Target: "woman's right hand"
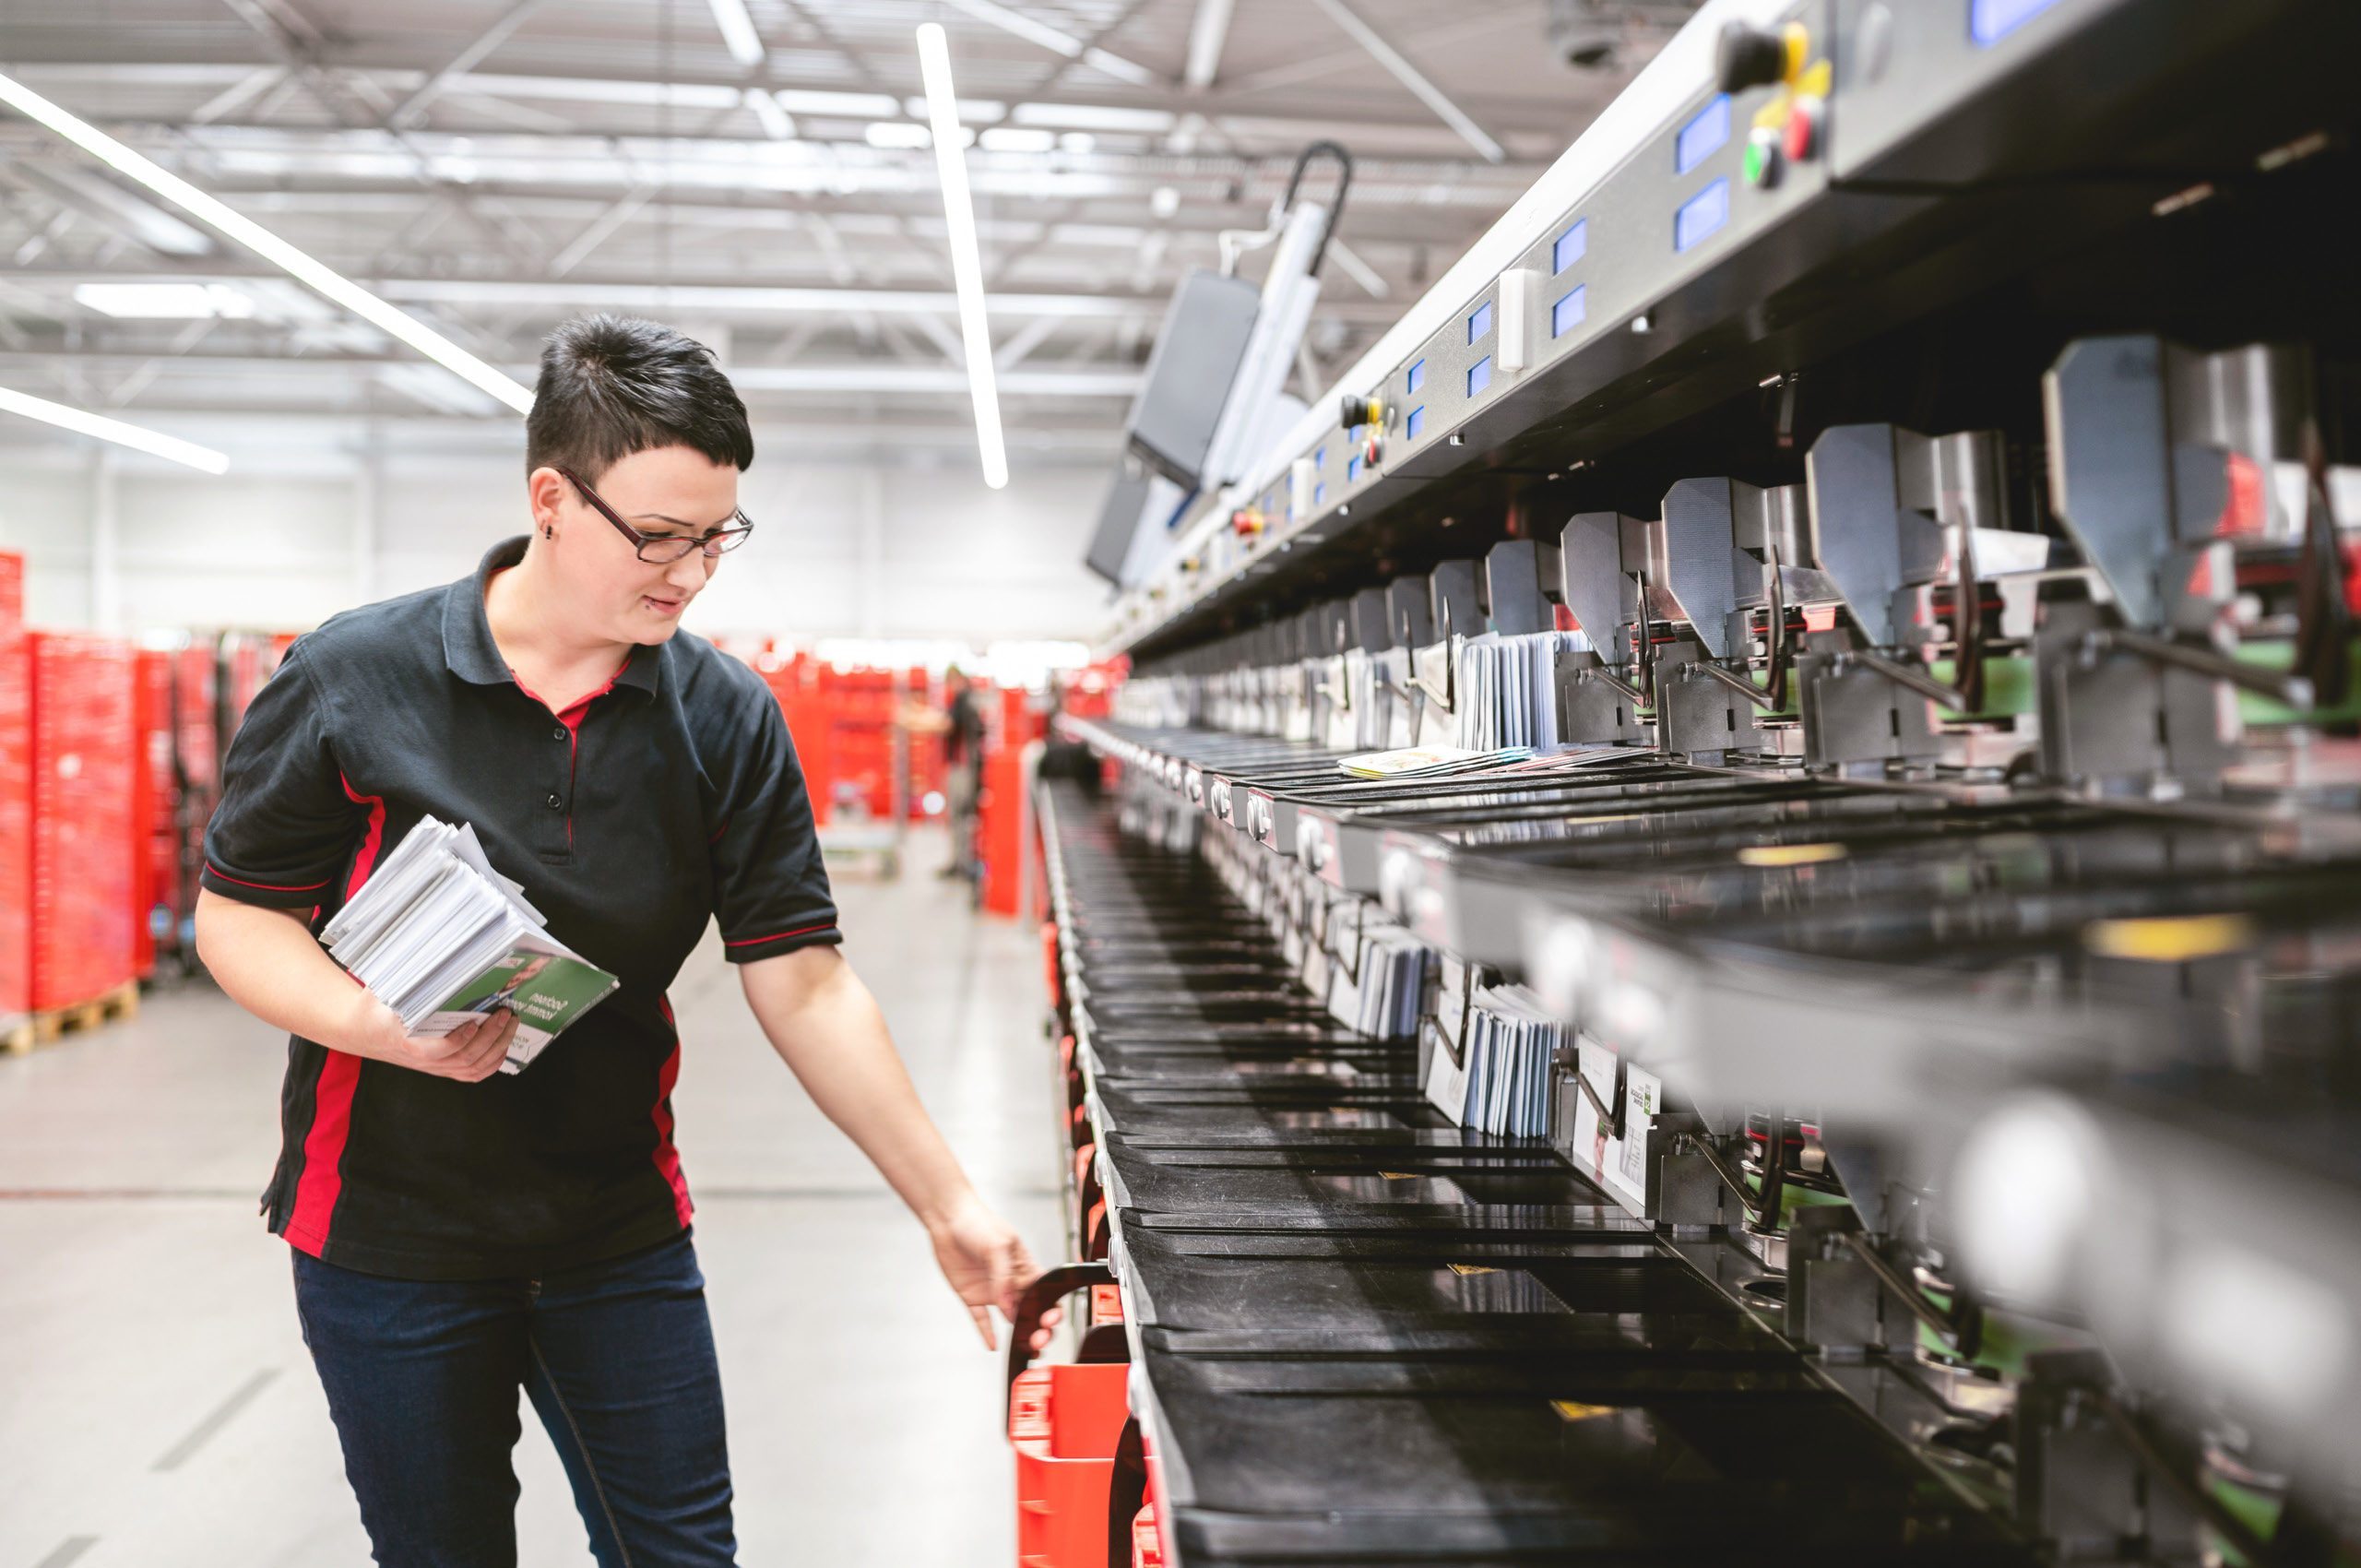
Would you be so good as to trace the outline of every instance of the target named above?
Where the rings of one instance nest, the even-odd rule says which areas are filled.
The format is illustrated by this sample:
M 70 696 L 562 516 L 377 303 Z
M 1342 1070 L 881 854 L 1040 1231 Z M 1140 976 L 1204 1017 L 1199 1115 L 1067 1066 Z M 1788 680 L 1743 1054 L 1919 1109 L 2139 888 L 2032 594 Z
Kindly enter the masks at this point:
M 349 1052 L 437 1076 L 470 1083 L 480 1082 L 498 1072 L 517 1027 L 517 1016 L 504 1010 L 467 1023 L 445 1036 L 409 1036 L 398 1013 L 363 991 L 357 995 L 357 1015 L 343 1039 L 331 1043 Z

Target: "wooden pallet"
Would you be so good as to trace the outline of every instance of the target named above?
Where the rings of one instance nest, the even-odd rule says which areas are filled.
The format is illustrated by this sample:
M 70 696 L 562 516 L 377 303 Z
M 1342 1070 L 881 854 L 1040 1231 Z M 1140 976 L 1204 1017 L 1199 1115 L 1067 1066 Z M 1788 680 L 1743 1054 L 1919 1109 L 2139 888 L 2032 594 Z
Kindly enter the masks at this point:
M 0 1032 L 0 1051 L 19 1055 L 55 1041 L 66 1033 L 94 1029 L 109 1020 L 136 1017 L 140 999 L 137 984 L 128 982 L 92 1000 L 60 1008 L 39 1011 L 18 1017 Z

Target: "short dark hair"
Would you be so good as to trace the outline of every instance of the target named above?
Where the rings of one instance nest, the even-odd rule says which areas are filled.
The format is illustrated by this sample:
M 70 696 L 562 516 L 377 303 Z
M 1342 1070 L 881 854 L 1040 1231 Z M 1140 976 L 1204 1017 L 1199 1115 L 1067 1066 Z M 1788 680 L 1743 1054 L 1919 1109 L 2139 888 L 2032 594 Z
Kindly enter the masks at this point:
M 745 406 L 707 347 L 670 327 L 650 321 L 602 314 L 566 321 L 552 332 L 543 347 L 534 405 L 528 420 L 528 472 L 545 467 L 569 469 L 592 483 L 611 465 L 633 453 L 670 445 L 685 445 L 718 463 L 750 468 L 753 450 Z

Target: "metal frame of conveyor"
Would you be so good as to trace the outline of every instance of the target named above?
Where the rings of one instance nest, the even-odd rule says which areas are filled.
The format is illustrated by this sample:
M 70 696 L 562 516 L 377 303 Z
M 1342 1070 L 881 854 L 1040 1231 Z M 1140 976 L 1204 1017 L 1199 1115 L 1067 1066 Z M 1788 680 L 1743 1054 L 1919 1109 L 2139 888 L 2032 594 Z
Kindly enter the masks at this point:
M 1167 566 L 1120 600 L 1105 645 L 1133 661 L 1109 719 L 1059 721 L 1109 781 L 1042 787 L 1078 1253 L 1109 1262 L 1167 1561 L 1308 1564 L 1789 1555 L 1809 1560 L 2332 1563 L 2361 1532 L 2361 302 L 2327 236 L 2361 191 L 2361 110 L 2337 77 L 2361 42 L 2361 9 L 2321 0 L 1712 0 L 1610 110 L 1245 479 L 1198 505 Z M 1539 1134 L 1494 1133 L 1492 1094 L 1540 1094 Z M 1541 754 L 1491 749 L 1512 710 Z

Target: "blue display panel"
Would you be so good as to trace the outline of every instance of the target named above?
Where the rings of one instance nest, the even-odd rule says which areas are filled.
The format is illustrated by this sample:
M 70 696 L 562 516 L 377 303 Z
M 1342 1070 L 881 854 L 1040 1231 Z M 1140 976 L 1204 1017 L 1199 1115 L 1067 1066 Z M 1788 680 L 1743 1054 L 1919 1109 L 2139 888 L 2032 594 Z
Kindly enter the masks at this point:
M 1324 445 L 1316 449 L 1313 455 L 1313 464 L 1316 470 L 1324 469 L 1325 451 Z
M 1477 362 L 1467 372 L 1467 394 L 1471 398 L 1482 392 L 1489 385 L 1492 375 L 1493 362 L 1492 357 L 1488 355 Z
M 1730 210 L 1730 186 L 1726 177 L 1714 181 L 1679 208 L 1676 216 L 1675 244 L 1677 252 L 1684 252 L 1718 232 L 1726 222 Z
M 1313 491 L 1313 502 L 1315 508 L 1324 505 L 1325 492 L 1325 485 L 1323 481 L 1315 484 Z
M 1560 337 L 1584 320 L 1586 312 L 1585 287 L 1578 286 L 1554 303 L 1551 316 L 1551 335 L 1553 339 Z
M 1357 455 L 1348 459 L 1347 467 L 1347 476 L 1348 482 L 1358 481 L 1361 470 L 1361 458 Z
M 1676 174 L 1685 174 L 1728 141 L 1731 124 L 1731 103 L 1728 94 L 1720 94 L 1681 128 L 1676 138 Z
M 1408 438 L 1415 440 L 1422 434 L 1426 408 L 1422 405 L 1411 410 L 1407 417 L 1406 431 Z
M 1406 390 L 1411 394 L 1415 394 L 1421 390 L 1425 382 L 1426 360 L 1422 358 L 1411 364 L 1406 374 Z
M 1467 339 L 1470 344 L 1477 342 L 1491 330 L 1494 317 L 1493 304 L 1488 301 L 1477 308 L 1467 319 Z
M 2057 4 L 2058 0 L 1971 0 L 1969 30 L 1972 41 L 1979 46 L 1989 46 Z
M 1564 271 L 1586 253 L 1587 219 L 1577 220 L 1558 237 L 1552 247 L 1553 274 Z

